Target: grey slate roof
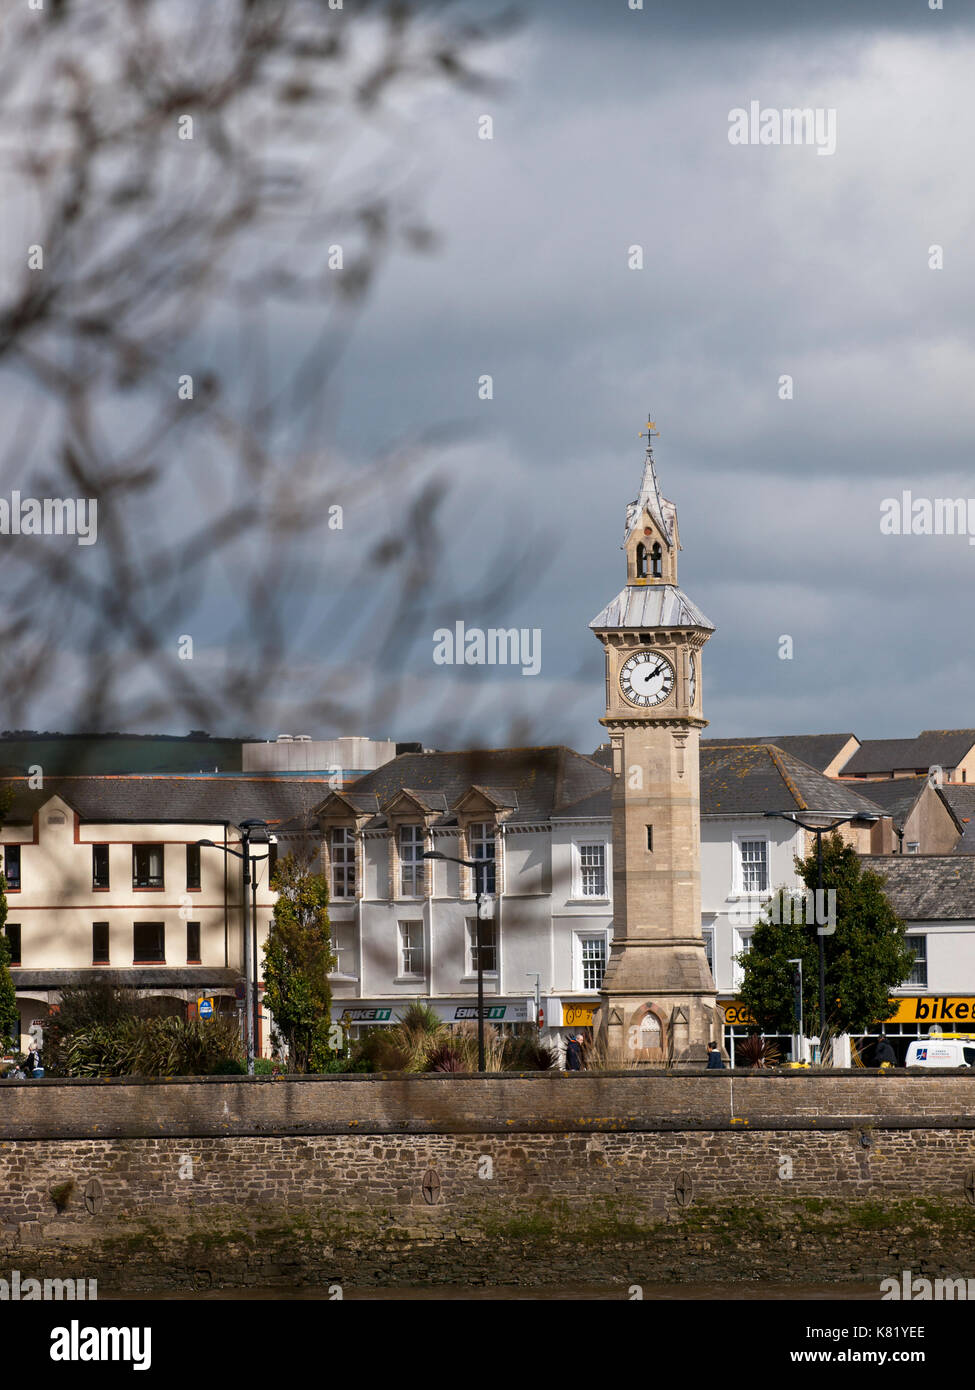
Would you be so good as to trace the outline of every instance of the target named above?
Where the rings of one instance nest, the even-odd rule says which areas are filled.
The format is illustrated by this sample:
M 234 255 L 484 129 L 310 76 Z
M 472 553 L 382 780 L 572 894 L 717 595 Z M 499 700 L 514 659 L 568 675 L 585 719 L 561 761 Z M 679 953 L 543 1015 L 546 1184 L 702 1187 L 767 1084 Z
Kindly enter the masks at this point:
M 883 815 L 882 809 L 867 799 L 849 784 L 838 783 L 784 750 L 769 744 L 738 745 L 732 744 L 720 745 L 707 741 L 701 748 L 701 814 L 761 814 L 766 811 L 789 810 L 819 810 L 836 812 L 857 811 L 863 815 Z
M 245 818 L 261 818 L 275 824 L 310 815 L 328 787 L 328 779 L 292 778 L 270 776 L 230 777 L 109 775 L 84 777 L 45 777 L 42 790 L 29 789 L 26 778 L 0 778 L 0 790 L 11 787 L 15 800 L 3 819 L 10 824 L 27 824 L 52 795 L 58 795 L 86 822 L 238 823 Z
M 846 787 L 873 801 L 888 814 L 899 829 L 903 827 L 918 798 L 922 793 L 927 783 L 927 775 L 898 778 L 887 778 L 841 783 Z
M 850 733 L 789 735 L 750 737 L 716 738 L 702 740 L 702 746 L 772 744 L 822 772 L 832 761 L 854 735 Z
M 975 744 L 975 729 L 959 730 L 926 730 L 914 739 L 863 740 L 861 746 L 841 770 L 841 776 L 890 773 L 896 770 L 912 769 L 919 772 L 927 772 L 932 766 L 954 767 Z
M 456 822 L 453 807 L 472 786 L 490 789 L 494 799 L 515 807 L 506 822 L 513 824 L 544 821 L 564 807 L 575 804 L 595 793 L 606 793 L 606 814 L 609 814 L 608 789 L 611 781 L 609 773 L 590 759 L 562 746 L 403 754 L 357 779 L 351 796 L 366 798 L 384 807 L 400 789 L 409 788 L 433 806 L 444 808 L 436 823 L 449 824 Z M 386 823 L 381 813 L 369 823 L 370 829 Z
M 231 968 L 206 966 L 184 967 L 151 966 L 119 969 L 41 969 L 10 967 L 16 990 L 37 989 L 44 990 L 89 984 L 95 974 L 115 987 L 146 988 L 201 988 L 206 987 L 233 988 L 241 978 L 240 973 Z
M 975 854 L 975 785 L 965 784 L 947 784 L 938 789 L 938 793 L 950 811 L 961 832 L 961 837 L 953 849 L 953 854 Z
M 890 856 L 862 856 L 861 865 L 886 877 L 885 892 L 898 915 L 909 922 L 975 920 L 975 858 L 951 855 L 894 855 Z
M 662 627 L 666 628 L 695 627 L 713 631 L 714 626 L 694 603 L 676 586 L 662 583 L 648 583 L 644 585 L 627 585 L 588 625 L 595 631 L 625 628 L 640 629 Z

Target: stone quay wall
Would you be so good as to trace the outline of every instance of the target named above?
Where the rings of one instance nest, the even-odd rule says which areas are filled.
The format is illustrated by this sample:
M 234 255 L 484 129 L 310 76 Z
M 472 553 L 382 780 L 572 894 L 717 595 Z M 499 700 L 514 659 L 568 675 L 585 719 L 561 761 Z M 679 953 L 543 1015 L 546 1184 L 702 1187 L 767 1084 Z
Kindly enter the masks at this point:
M 767 1072 L 427 1076 L 0 1082 L 0 1241 L 8 1267 L 43 1277 L 97 1277 L 104 1291 L 191 1290 L 222 1285 L 356 1287 L 450 1283 L 597 1285 L 618 1291 L 663 1281 L 876 1282 L 907 1267 L 916 1275 L 975 1277 L 975 1078 L 963 1073 Z

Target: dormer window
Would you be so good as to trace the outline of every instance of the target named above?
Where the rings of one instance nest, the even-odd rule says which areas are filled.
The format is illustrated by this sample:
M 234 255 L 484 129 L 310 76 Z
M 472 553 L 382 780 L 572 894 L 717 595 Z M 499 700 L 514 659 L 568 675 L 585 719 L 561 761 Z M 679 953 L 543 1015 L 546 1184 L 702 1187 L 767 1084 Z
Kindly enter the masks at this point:
M 646 546 L 641 542 L 637 545 L 636 552 L 636 578 L 646 578 L 648 575 L 648 556 Z
M 474 861 L 495 859 L 495 828 L 492 822 L 484 823 L 472 823 L 468 828 L 469 858 Z M 492 862 L 482 870 L 471 870 L 472 888 L 476 886 L 473 882 L 475 875 L 481 876 L 481 893 L 494 895 L 496 888 L 496 865 Z
M 662 577 L 662 550 L 659 542 L 655 542 L 650 553 L 650 557 L 652 566 L 652 577 Z
M 331 832 L 332 897 L 336 899 L 350 899 L 355 897 L 355 838 L 353 829 L 345 827 L 334 827 Z
M 424 863 L 422 859 L 424 835 L 423 825 L 407 824 L 399 827 L 400 887 L 400 896 L 405 897 L 423 897 L 424 885 Z

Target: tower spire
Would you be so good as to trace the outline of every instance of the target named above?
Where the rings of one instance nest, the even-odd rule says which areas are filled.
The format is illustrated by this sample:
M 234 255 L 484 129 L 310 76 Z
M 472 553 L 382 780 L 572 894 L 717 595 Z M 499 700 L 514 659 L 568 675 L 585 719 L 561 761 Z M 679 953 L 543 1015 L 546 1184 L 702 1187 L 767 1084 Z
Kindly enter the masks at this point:
M 675 543 L 675 533 L 676 509 L 673 503 L 664 498 L 660 490 L 655 471 L 655 463 L 652 450 L 652 439 L 659 436 L 655 423 L 648 412 L 647 427 L 639 432 L 638 437 L 646 436 L 647 442 L 643 477 L 639 496 L 627 506 L 623 549 L 628 543 L 634 528 L 639 523 L 645 509 L 649 512 L 669 547 L 673 548 Z

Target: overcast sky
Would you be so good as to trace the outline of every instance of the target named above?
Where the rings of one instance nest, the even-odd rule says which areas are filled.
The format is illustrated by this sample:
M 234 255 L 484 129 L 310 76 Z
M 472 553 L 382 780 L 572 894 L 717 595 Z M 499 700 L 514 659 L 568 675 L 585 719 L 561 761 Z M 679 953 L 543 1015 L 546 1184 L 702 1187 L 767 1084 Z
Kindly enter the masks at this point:
M 389 736 L 440 746 L 526 737 L 591 750 L 602 738 L 602 653 L 587 624 L 623 585 L 622 519 L 640 484 L 647 409 L 661 432 L 654 448 L 662 491 L 677 503 L 683 544 L 678 582 L 717 628 L 703 658 L 703 708 L 717 736 L 851 730 L 864 739 L 975 725 L 975 658 L 969 636 L 975 553 L 966 536 L 882 535 L 881 504 L 888 497 L 975 497 L 971 130 L 975 16 L 957 0 L 934 12 L 924 0 L 677 0 L 630 9 L 627 0 L 538 0 L 520 7 L 525 21 L 480 61 L 503 80 L 496 91 L 442 94 L 403 104 L 402 175 L 439 237 L 432 255 L 393 255 L 378 280 L 334 384 L 335 444 L 353 470 L 392 442 L 451 429 L 454 442 L 430 448 L 428 473 L 443 483 L 441 613 L 468 626 L 539 629 L 541 670 L 436 665 L 433 629 L 418 633 L 411 654 L 389 661 L 380 636 L 351 639 L 343 625 L 285 674 L 268 673 L 266 706 L 253 712 L 252 731 Z M 814 108 L 835 124 L 835 153 L 810 145 L 730 144 L 728 114 L 755 101 L 763 108 Z M 395 726 L 308 727 L 307 696 L 334 667 L 346 667 L 349 699 L 364 710 L 378 682 L 397 686 Z M 306 597 L 330 593 L 374 535 L 374 498 L 310 547 Z M 531 556 L 512 597 L 482 602 L 519 547 Z M 384 509 L 405 520 L 419 484 L 390 470 Z M 314 331 L 297 313 L 277 327 L 277 351 L 288 352 Z M 368 583 L 349 603 L 364 612 L 376 597 Z M 493 377 L 493 400 L 477 399 L 482 375 Z M 930 246 L 943 247 L 943 269 L 929 268 Z M 493 119 L 493 140 L 477 138 L 482 116 Z M 643 270 L 627 266 L 632 246 L 642 247 Z M 781 377 L 793 378 L 793 400 L 779 398 Z M 779 659 L 783 636 L 792 638 L 792 660 Z
M 652 3 L 632 12 L 623 0 L 533 6 L 527 24 L 504 47 L 507 91 L 453 99 L 418 122 L 417 168 L 431 170 L 427 209 L 442 238 L 434 258 L 393 261 L 381 282 L 342 374 L 342 442 L 352 452 L 386 441 L 394 427 L 421 430 L 446 419 L 470 426 L 470 440 L 453 450 L 450 513 L 461 529 L 460 567 L 507 530 L 535 538 L 540 569 L 525 577 L 520 601 L 494 613 L 457 611 L 457 619 L 541 628 L 542 673 L 494 672 L 484 739 L 505 737 L 505 716 L 541 717 L 545 739 L 587 749 L 601 738 L 601 653 L 586 625 L 624 582 L 620 543 L 625 504 L 637 494 L 644 450 L 636 435 L 651 407 L 661 435 L 654 448 L 662 490 L 678 504 L 683 546 L 679 583 L 717 626 L 704 658 L 704 709 L 715 735 L 853 730 L 863 739 L 975 724 L 975 658 L 968 635 L 975 551 L 964 536 L 882 536 L 879 505 L 888 496 L 975 497 L 971 136 L 972 9 L 947 1 L 947 14 L 911 3 Z M 763 108 L 808 107 L 835 111 L 836 153 L 819 155 L 815 146 L 731 145 L 728 112 L 756 100 Z M 482 692 L 488 672 L 416 666 L 416 716 L 395 732 L 440 742 L 422 714 L 424 682 L 454 682 L 459 704 Z M 477 401 L 480 374 L 494 376 L 494 400 Z M 476 139 L 477 117 L 493 116 L 494 140 Z M 627 268 L 630 246 L 644 247 L 644 270 Z M 929 246 L 942 245 L 944 269 L 929 269 Z M 794 400 L 780 400 L 779 378 L 793 377 Z M 793 659 L 779 659 L 781 636 L 793 638 Z

